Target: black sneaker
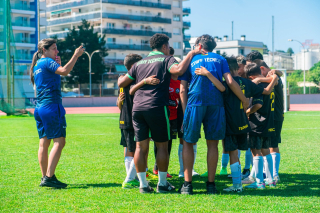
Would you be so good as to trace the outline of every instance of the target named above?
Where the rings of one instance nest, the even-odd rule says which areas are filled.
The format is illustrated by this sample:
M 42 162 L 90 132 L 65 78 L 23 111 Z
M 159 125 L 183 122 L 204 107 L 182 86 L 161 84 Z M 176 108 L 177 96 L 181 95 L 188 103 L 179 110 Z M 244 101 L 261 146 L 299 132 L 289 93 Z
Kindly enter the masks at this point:
M 207 189 L 207 194 L 217 194 L 218 192 L 215 185 L 213 184 L 209 184 L 207 181 L 206 185 Z
M 183 183 L 182 185 L 178 191 L 181 195 L 182 194 L 193 195 L 193 186 L 190 184 L 189 184 L 186 186 L 185 187 Z
M 54 175 L 50 178 L 46 176 L 43 179 L 40 185 L 42 186 L 49 187 L 59 188 L 63 188 L 67 187 L 67 184 L 61 182 L 57 179 L 55 175 Z
M 41 181 L 39 185 L 41 188 L 43 183 L 43 178 L 42 176 Z
M 247 178 L 250 174 L 250 169 L 243 169 L 242 175 L 242 179 L 243 179 Z
M 143 188 L 139 188 L 140 193 L 144 194 L 149 193 L 153 193 L 154 191 L 154 190 L 149 184 L 148 186 Z
M 175 189 L 175 187 L 167 181 L 166 185 L 164 186 L 160 186 L 158 182 L 157 188 L 157 192 L 160 193 L 166 193 L 172 191 L 176 190 Z

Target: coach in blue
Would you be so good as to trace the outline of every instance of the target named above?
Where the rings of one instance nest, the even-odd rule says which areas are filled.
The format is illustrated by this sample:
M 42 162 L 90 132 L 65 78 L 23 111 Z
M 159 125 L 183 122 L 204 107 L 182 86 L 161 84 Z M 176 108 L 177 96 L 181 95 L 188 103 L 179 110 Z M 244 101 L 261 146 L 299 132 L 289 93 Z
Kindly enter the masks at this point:
M 36 87 L 37 97 L 37 104 L 34 113 L 34 115 L 40 140 L 38 155 L 39 162 L 42 174 L 40 186 L 63 188 L 67 187 L 67 184 L 60 182 L 56 177 L 54 173 L 61 155 L 62 150 L 65 145 L 66 131 L 66 126 L 65 111 L 62 105 L 61 86 L 61 79 L 60 75 L 67 76 L 73 68 L 78 58 L 83 54 L 84 50 L 82 46 L 76 49 L 72 58 L 66 65 L 62 67 L 60 57 L 56 56 L 59 52 L 56 44 L 56 40 L 50 38 L 41 40 L 38 44 L 38 51 L 34 54 L 30 71 L 31 82 Z M 48 159 L 48 150 L 51 140 L 53 140 L 54 144 Z
M 193 194 L 192 179 L 192 172 L 194 159 L 193 144 L 198 142 L 202 122 L 204 127 L 205 136 L 208 148 L 207 159 L 208 174 L 207 191 L 208 194 L 214 194 L 217 192 L 214 181 L 218 159 L 218 144 L 219 140 L 224 139 L 226 126 L 224 106 L 222 94 L 206 76 L 197 75 L 195 71 L 198 68 L 204 67 L 216 78 L 221 82 L 223 77 L 232 91 L 243 103 L 244 108 L 248 108 L 249 102 L 243 94 L 238 84 L 232 78 L 226 59 L 215 53 L 211 53 L 216 46 L 216 43 L 211 35 L 204 35 L 196 39 L 195 46 L 196 50 L 204 50 L 207 54 L 198 55 L 194 56 L 187 71 L 179 78 L 181 81 L 180 92 L 181 102 L 184 114 L 183 129 L 184 134 L 183 137 L 184 142 L 183 149 L 183 155 L 184 173 L 185 181 L 179 190 L 181 194 Z M 189 92 L 188 90 L 189 83 Z

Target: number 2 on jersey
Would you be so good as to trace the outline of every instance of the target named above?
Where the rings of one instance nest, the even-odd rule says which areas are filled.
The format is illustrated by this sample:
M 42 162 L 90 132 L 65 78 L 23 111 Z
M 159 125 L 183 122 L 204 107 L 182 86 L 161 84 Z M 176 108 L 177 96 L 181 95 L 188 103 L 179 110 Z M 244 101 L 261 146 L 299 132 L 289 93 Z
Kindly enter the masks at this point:
M 243 104 L 244 103 L 240 102 L 240 109 L 243 109 Z M 245 90 L 242 90 L 243 94 L 245 94 Z
M 271 106 L 271 111 L 274 111 L 274 109 L 273 105 L 275 100 L 274 101 L 275 95 L 273 91 L 270 95 L 270 99 L 272 99 Z

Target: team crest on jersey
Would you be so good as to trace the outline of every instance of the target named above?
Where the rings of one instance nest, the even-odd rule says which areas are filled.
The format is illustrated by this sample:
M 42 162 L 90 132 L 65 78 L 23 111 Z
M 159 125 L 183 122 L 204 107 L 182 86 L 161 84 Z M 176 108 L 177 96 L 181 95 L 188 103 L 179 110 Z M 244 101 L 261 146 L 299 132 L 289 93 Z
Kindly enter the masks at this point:
M 174 88 L 169 87 L 169 93 L 170 93 L 174 92 Z
M 177 95 L 180 91 L 179 88 L 177 88 L 176 91 Z

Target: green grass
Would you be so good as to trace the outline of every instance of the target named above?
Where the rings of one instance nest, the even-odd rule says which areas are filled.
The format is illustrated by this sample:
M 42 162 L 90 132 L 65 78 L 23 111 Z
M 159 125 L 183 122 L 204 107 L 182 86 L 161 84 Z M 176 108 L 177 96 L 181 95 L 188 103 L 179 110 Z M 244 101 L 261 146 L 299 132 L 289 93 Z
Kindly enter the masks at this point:
M 262 191 L 252 190 L 246 190 L 239 194 L 230 194 L 222 192 L 223 188 L 232 184 L 230 179 L 217 175 L 216 180 L 217 187 L 221 194 L 213 196 L 205 195 L 205 179 L 194 178 L 195 196 L 184 196 L 176 193 L 170 194 L 155 194 L 141 195 L 137 189 L 129 190 L 124 190 L 120 187 L 125 177 L 123 149 L 120 145 L 120 132 L 118 126 L 118 114 L 77 115 L 67 115 L 67 143 L 56 171 L 57 177 L 69 184 L 68 188 L 61 190 L 38 187 L 41 175 L 37 157 L 38 139 L 34 117 L 0 117 L 0 211 L 9 212 L 79 212 L 83 211 L 106 212 L 150 212 L 158 211 L 163 212 L 220 211 L 269 211 L 276 212 L 280 211 L 297 212 L 305 211 L 320 212 L 320 178 L 319 173 L 320 165 L 319 161 L 320 145 L 319 141 L 320 135 L 320 112 L 290 112 L 285 115 L 285 120 L 282 134 L 280 176 L 282 182 L 274 189 L 268 188 Z M 169 170 L 174 177 L 171 181 L 177 188 L 184 182 L 177 177 L 179 166 L 177 154 L 178 143 L 175 139 L 173 147 Z M 198 153 L 195 168 L 197 172 L 202 173 L 206 171 L 206 148 L 204 137 L 198 142 Z M 149 166 L 151 169 L 154 163 L 153 152 L 153 144 L 150 145 Z M 151 186 L 156 187 L 156 180 L 151 180 Z M 244 151 L 240 160 L 244 163 Z

